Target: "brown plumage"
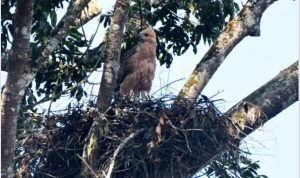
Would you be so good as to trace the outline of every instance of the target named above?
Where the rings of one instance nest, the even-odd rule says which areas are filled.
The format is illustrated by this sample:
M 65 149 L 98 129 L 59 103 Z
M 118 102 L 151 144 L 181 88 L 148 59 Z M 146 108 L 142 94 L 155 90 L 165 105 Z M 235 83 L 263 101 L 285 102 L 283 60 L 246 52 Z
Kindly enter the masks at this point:
M 156 35 L 152 28 L 153 27 L 149 27 L 139 33 L 140 38 L 140 42 L 134 47 L 125 53 L 119 70 L 117 81 L 117 86 L 116 90 L 121 97 L 126 97 L 130 98 L 133 97 L 137 98 L 141 95 L 148 95 L 151 89 L 152 84 L 152 80 L 154 79 L 156 64 Z

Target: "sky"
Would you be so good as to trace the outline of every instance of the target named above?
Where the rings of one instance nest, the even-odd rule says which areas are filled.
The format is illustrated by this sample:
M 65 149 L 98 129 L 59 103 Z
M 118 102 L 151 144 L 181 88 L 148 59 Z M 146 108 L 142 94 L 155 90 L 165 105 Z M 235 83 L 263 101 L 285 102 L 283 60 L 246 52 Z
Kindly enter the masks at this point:
M 224 62 L 209 82 L 201 94 L 208 96 L 212 96 L 216 94 L 215 99 L 222 99 L 225 101 L 218 104 L 220 110 L 225 111 L 255 90 L 270 80 L 281 71 L 296 61 L 299 55 L 299 46 L 298 42 L 299 36 L 299 16 L 298 12 L 299 2 L 291 0 L 282 0 L 276 2 L 267 9 L 263 16 L 261 23 L 261 37 L 247 37 L 239 43 L 227 57 Z M 251 158 L 258 161 L 261 167 L 258 172 L 266 175 L 270 178 L 298 178 L 299 159 L 299 101 L 273 118 L 267 123 L 246 138 L 246 143 L 252 154 Z M 172 92 L 176 95 L 183 85 L 186 79 L 191 73 L 196 65 L 205 54 L 209 47 L 202 44 L 198 48 L 198 52 L 195 56 L 190 50 L 185 55 L 175 57 L 170 69 L 166 69 L 165 66 L 157 66 L 152 92 L 173 81 L 184 78 L 170 86 L 167 91 L 162 90 L 161 92 Z M 97 17 L 94 21 L 88 23 L 84 30 L 88 34 L 93 34 L 98 21 Z M 115 1 L 98 0 L 104 11 L 111 10 Z M 95 46 L 102 41 L 105 29 L 101 28 L 97 34 L 94 43 Z M 91 80 L 95 82 L 100 82 L 101 73 L 97 72 L 91 76 Z M 1 72 L 2 82 L 3 85 L 5 78 L 5 73 Z M 97 94 L 98 88 L 94 87 L 93 92 Z M 61 103 L 57 103 L 56 107 L 61 107 Z

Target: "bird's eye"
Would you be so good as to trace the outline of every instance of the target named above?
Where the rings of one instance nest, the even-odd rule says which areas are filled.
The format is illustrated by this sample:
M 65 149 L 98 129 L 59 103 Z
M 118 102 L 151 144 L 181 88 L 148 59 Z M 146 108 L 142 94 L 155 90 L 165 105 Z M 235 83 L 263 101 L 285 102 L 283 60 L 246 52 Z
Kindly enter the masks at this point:
M 143 34 L 147 37 L 149 36 L 147 33 Z

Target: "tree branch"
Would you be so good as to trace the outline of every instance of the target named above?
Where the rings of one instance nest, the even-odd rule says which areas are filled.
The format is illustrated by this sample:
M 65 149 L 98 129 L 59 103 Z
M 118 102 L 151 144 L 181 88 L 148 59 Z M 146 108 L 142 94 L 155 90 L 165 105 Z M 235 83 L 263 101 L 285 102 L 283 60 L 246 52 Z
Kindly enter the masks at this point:
M 17 1 L 14 25 L 13 40 L 11 51 L 7 53 L 9 65 L 6 68 L 8 72 L 8 75 L 2 97 L 1 110 L 1 156 L 1 176 L 6 177 L 13 177 L 13 160 L 15 148 L 15 144 L 17 123 L 17 118 L 18 118 L 22 100 L 27 86 L 32 82 L 38 70 L 42 68 L 44 62 L 60 42 L 68 33 L 72 25 L 86 5 L 87 5 L 90 0 L 83 0 L 71 1 L 67 12 L 58 25 L 47 38 L 44 50 L 39 58 L 35 61 L 37 65 L 34 68 L 31 64 L 28 53 L 29 51 L 32 20 L 32 0 L 21 0 Z M 95 13 L 86 15 L 86 17 L 92 17 Z
M 192 73 L 179 93 L 177 102 L 182 98 L 187 99 L 193 101 L 198 98 L 198 97 L 210 79 L 231 51 L 241 40 L 247 36 L 260 36 L 260 21 L 263 13 L 275 0 L 266 1 L 264 0 L 260 0 L 256 1 L 252 0 L 248 0 L 248 1 L 238 15 L 232 20 L 227 24 L 224 30 L 219 36 L 213 44 L 205 55 L 197 65 Z
M 106 176 L 106 178 L 111 178 L 111 176 L 113 169 L 115 165 L 116 159 L 120 151 L 125 147 L 127 143 L 133 139 L 138 135 L 144 131 L 146 129 L 142 129 L 138 130 L 131 134 L 126 138 L 124 140 L 117 148 L 114 152 L 112 159 L 111 157 L 111 162 L 110 162 L 108 170 Z
M 97 0 L 90 0 L 90 1 L 86 6 L 81 12 L 81 16 L 75 20 L 75 25 L 78 26 L 83 25 L 85 24 L 93 18 L 100 14 L 102 11 L 102 9 L 99 4 Z
M 61 40 L 67 36 L 71 27 L 78 18 L 82 11 L 87 5 L 90 1 L 91 0 L 78 0 L 74 1 L 71 1 L 67 11 L 63 18 L 61 20 L 58 24 L 55 29 L 53 29 L 46 41 L 45 47 L 42 52 L 40 56 L 35 62 L 37 63 L 37 67 L 32 70 L 35 75 L 37 71 L 42 68 L 43 64 L 52 52 L 58 45 L 61 41 Z
M 282 71 L 275 77 L 264 85 L 252 93 L 237 104 L 227 111 L 225 115 L 229 117 L 234 125 L 239 127 L 238 132 L 231 133 L 231 135 L 236 137 L 236 139 L 241 140 L 262 125 L 292 104 L 298 100 L 298 61 Z M 228 130 L 231 132 L 234 130 L 233 128 Z
M 101 13 L 102 9 L 99 4 L 96 0 L 91 0 L 85 7 L 81 12 L 81 16 L 80 17 L 76 17 L 74 21 L 74 24 L 72 23 L 74 25 L 77 27 L 78 27 L 85 24 L 95 17 Z M 60 25 L 64 19 L 70 19 L 69 15 L 71 14 L 75 14 L 70 12 L 68 16 L 67 13 L 62 19 L 55 29 L 50 33 L 52 35 L 49 35 L 46 46 L 43 50 L 43 52 L 49 48 L 51 48 L 48 46 L 47 48 L 47 45 L 54 44 L 50 42 L 53 41 L 59 42 L 57 44 L 61 41 L 62 38 L 56 38 L 53 34 L 58 31 L 62 31 L 62 25 Z M 11 51 L 10 49 L 6 49 L 6 50 L 1 52 L 1 71 L 6 71 L 7 73 L 8 67 L 7 69 L 8 63 L 8 56 Z M 54 47 L 52 51 L 48 51 L 51 53 L 49 55 L 44 57 L 44 59 L 39 59 L 42 61 L 46 60 L 54 49 L 56 48 Z M 88 53 L 90 52 L 94 52 L 95 50 L 91 49 L 93 50 L 89 50 Z M 86 58 L 87 62 L 89 59 L 87 56 Z M 71 9 L 69 6 L 68 12 L 70 8 Z M 61 33 L 63 32 L 59 32 L 57 33 Z M 67 35 L 68 33 L 64 34 Z
M 244 138 L 282 111 L 291 105 L 298 100 L 298 61 L 282 71 L 276 76 L 271 80 L 246 97 L 226 112 L 225 115 L 231 120 L 231 124 L 227 125 L 227 132 L 238 142 Z M 208 164 L 207 163 L 212 159 L 208 159 L 203 162 L 203 166 Z M 213 158 L 216 154 L 212 154 L 209 158 Z M 226 149 L 224 145 L 224 151 Z M 218 154 L 221 152 L 219 150 Z
M 123 37 L 123 32 L 127 17 L 130 4 L 130 1 L 126 0 L 117 0 L 115 5 L 114 12 L 112 18 L 112 22 L 109 29 L 109 33 L 104 52 L 104 67 L 102 75 L 98 97 L 96 105 L 100 112 L 104 113 L 110 105 L 112 100 L 113 92 L 115 89 L 116 81 L 116 77 L 118 70 L 120 61 L 120 52 L 121 44 Z M 95 135 L 97 131 L 97 127 L 94 123 L 90 131 L 92 133 L 88 135 L 87 140 L 91 143 L 92 147 L 88 149 L 84 147 L 83 156 L 82 156 L 93 170 L 97 170 L 99 167 L 98 162 L 99 156 L 100 139 L 93 139 L 93 135 Z M 90 171 L 83 165 L 81 169 L 81 175 L 85 176 L 90 175 Z

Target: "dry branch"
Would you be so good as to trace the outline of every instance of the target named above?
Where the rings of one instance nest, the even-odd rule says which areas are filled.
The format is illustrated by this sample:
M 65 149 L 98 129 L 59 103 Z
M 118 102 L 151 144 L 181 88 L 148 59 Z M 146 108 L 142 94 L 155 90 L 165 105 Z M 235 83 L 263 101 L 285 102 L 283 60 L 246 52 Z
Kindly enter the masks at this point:
M 115 165 L 116 160 L 119 153 L 123 148 L 124 150 L 125 145 L 134 138 L 145 130 L 146 129 L 142 129 L 138 130 L 131 134 L 126 138 L 124 140 L 117 148 L 114 152 L 113 155 L 112 159 L 111 157 L 111 163 L 110 161 L 108 172 L 107 170 L 106 178 L 111 178 L 112 172 Z

